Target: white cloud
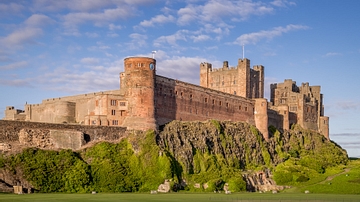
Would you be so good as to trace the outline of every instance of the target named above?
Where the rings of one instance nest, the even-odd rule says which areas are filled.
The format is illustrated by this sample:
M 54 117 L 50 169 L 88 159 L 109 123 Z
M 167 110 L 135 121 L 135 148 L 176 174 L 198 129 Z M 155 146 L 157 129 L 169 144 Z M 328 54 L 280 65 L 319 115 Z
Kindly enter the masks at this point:
M 182 40 L 182 41 L 186 41 L 186 34 L 189 32 L 186 30 L 180 30 L 175 33 L 176 34 L 166 36 L 162 36 L 158 38 L 154 41 L 154 45 L 155 47 L 159 47 L 163 45 L 161 44 L 169 44 L 175 46 L 177 46 L 177 41 Z
M 90 38 L 96 38 L 100 36 L 96 33 L 94 33 L 86 32 L 85 35 Z
M 192 5 L 190 5 L 185 8 L 181 8 L 177 13 L 179 17 L 178 18 L 177 23 L 180 25 L 186 25 L 195 20 L 198 19 L 198 14 L 200 10 L 200 7 L 196 7 Z
M 194 72 L 199 72 L 199 69 L 200 63 L 206 61 L 206 59 L 198 57 L 180 57 L 176 56 L 171 58 L 158 60 L 157 67 L 157 73 L 164 76 L 182 81 L 188 82 L 197 85 L 199 85 L 199 74 L 194 74 Z M 161 57 L 157 53 L 157 57 Z
M 13 86 L 21 87 L 28 86 L 32 86 L 32 82 L 27 79 L 0 79 L 0 85 Z
M 85 69 L 91 71 L 84 71 L 84 68 L 64 68 L 68 66 L 67 64 L 63 64 L 56 68 L 48 72 L 44 73 L 33 79 L 32 84 L 38 86 L 47 90 L 57 91 L 61 91 L 72 94 L 83 93 L 95 92 L 99 91 L 117 89 L 119 88 L 119 79 L 118 75 L 123 69 L 123 60 L 116 60 L 110 63 L 102 62 L 102 65 L 96 65 L 102 58 L 82 58 L 80 62 L 88 68 Z M 90 64 L 95 66 L 87 67 Z
M 253 15 L 263 15 L 268 14 L 274 12 L 274 8 L 270 5 L 264 4 L 266 3 L 248 1 L 246 0 L 241 1 L 221 0 L 211 0 L 202 5 L 196 5 L 190 4 L 183 8 L 179 9 L 178 13 L 178 24 L 182 25 L 186 25 L 193 21 L 200 20 L 200 23 L 209 22 L 213 23 L 216 22 L 222 22 L 224 18 L 230 17 L 234 20 L 244 20 Z
M 263 39 L 271 39 L 278 36 L 282 36 L 281 35 L 290 31 L 301 30 L 305 30 L 310 28 L 308 26 L 298 25 L 294 25 L 290 24 L 285 27 L 276 27 L 271 30 L 264 30 L 259 32 L 255 32 L 247 34 L 244 34 L 238 37 L 234 43 L 235 44 L 242 45 L 251 44 L 255 44 L 259 41 Z
M 330 52 L 328 53 L 327 53 L 323 56 L 326 57 L 339 56 L 343 55 L 340 53 L 334 52 Z
M 28 27 L 24 27 L 26 28 L 21 28 L 15 31 L 7 36 L 3 38 L 0 38 L 0 44 L 1 44 L 6 47 L 11 48 L 21 48 L 23 45 L 28 44 L 36 44 L 35 39 L 42 35 L 43 33 L 42 29 L 38 28 Z
M 2 66 L 0 66 L 0 70 L 9 70 L 21 68 L 28 65 L 28 62 L 26 61 L 22 61 L 18 62 Z
M 273 5 L 279 7 L 287 7 L 288 5 L 291 6 L 296 5 L 296 3 L 291 1 L 285 0 L 274 0 L 274 1 L 270 3 Z
M 86 0 L 60 0 L 62 1 L 56 0 L 34 0 L 33 3 L 33 7 L 32 9 L 36 11 L 58 11 L 66 9 L 68 10 L 86 12 L 98 10 L 115 6 L 133 6 L 144 5 L 152 3 L 154 3 L 154 0 L 90 0 L 92 1 Z
M 129 37 L 131 38 L 131 42 L 127 43 L 126 44 L 127 48 L 130 49 L 138 49 L 147 45 L 147 41 L 148 37 L 145 35 L 140 34 L 136 33 L 132 33 L 134 34 L 130 34 Z
M 192 36 L 189 38 L 193 39 L 194 42 L 197 42 L 206 41 L 210 39 L 211 39 L 211 37 L 207 35 L 202 35 L 204 34 L 196 36 Z
M 111 23 L 110 25 L 109 23 L 109 30 L 114 31 L 112 30 L 122 29 L 122 26 L 120 25 L 116 25 Z
M 45 15 L 39 14 L 33 14 L 28 18 L 21 24 L 13 32 L 2 38 L 0 36 L 0 45 L 1 45 L 10 49 L 14 49 L 21 48 L 25 45 L 28 44 L 36 44 L 38 43 L 34 39 L 38 38 L 43 35 L 43 31 L 40 27 L 50 24 L 54 23 L 55 21 Z
M 66 29 L 65 34 L 79 36 L 80 34 L 77 29 L 77 26 L 84 23 L 90 22 L 94 23 L 95 26 L 103 26 L 108 24 L 113 21 L 120 19 L 124 19 L 134 15 L 135 11 L 134 8 L 123 5 L 125 6 L 115 8 L 107 9 L 103 10 L 103 12 L 97 12 L 91 13 L 85 12 L 69 13 L 62 17 L 64 22 L 63 23 Z M 114 28 L 116 27 L 112 26 L 110 27 Z
M 336 103 L 337 107 L 341 109 L 342 110 L 349 110 L 353 111 L 359 109 L 360 109 L 360 102 L 358 101 L 340 101 L 342 102 L 338 102 Z
M 97 58 L 83 58 L 80 60 L 82 64 L 83 63 L 89 65 L 95 65 L 99 63 L 99 59 Z
M 13 3 L 8 4 L 4 4 L 0 3 L 0 12 L 1 14 L 6 13 L 17 14 L 21 14 L 21 11 L 24 10 L 24 6 L 19 4 Z
M 110 37 L 118 37 L 119 35 L 115 33 L 108 33 L 107 36 Z
M 48 16 L 40 14 L 35 14 L 31 16 L 24 22 L 27 26 L 36 27 L 44 26 L 45 25 L 54 23 L 55 21 L 48 17 Z
M 166 16 L 162 15 L 158 15 L 154 17 L 149 20 L 145 20 L 140 23 L 141 26 L 148 27 L 152 27 L 156 25 L 154 24 L 163 24 L 171 22 L 174 22 L 175 20 L 175 19 L 172 15 Z

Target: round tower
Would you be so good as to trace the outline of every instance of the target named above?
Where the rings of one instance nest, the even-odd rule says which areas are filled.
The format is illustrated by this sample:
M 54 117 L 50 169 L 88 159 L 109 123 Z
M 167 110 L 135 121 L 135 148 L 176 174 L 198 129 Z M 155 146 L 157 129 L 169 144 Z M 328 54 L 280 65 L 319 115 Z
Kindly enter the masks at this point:
M 130 57 L 125 59 L 124 60 L 124 73 L 121 74 L 122 79 L 121 83 L 121 87 L 124 91 L 125 97 L 128 101 L 128 115 L 123 122 L 123 126 L 129 127 L 127 129 L 143 130 L 152 129 L 156 129 L 155 111 L 154 94 L 155 87 L 156 65 L 156 60 L 152 58 L 144 57 Z

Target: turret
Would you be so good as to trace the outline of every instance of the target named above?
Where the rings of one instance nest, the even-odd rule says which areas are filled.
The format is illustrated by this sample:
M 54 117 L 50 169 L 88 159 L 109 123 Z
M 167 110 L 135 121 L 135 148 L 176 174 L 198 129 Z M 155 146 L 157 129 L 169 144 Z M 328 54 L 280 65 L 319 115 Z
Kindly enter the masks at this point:
M 205 62 L 200 64 L 200 86 L 205 87 L 209 87 L 209 71 L 210 73 L 212 69 L 212 65 L 209 63 L 208 63 Z
M 239 59 L 237 68 L 238 70 L 238 75 L 239 87 L 240 87 L 238 95 L 243 97 L 250 98 L 250 60 L 246 58 L 242 59 Z
M 129 112 L 127 117 L 125 119 L 123 125 L 129 129 L 145 130 L 146 129 L 156 129 L 155 112 L 154 96 L 156 68 L 156 60 L 152 58 L 142 57 L 131 57 L 124 60 L 124 68 L 125 72 L 120 74 L 122 79 L 121 83 L 121 87 L 129 104 L 128 108 Z

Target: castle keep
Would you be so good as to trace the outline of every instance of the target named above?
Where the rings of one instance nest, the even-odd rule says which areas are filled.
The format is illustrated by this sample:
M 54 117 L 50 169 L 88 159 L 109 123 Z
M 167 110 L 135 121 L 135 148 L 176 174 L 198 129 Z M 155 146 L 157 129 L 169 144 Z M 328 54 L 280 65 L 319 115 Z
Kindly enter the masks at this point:
M 120 72 L 120 89 L 43 100 L 41 104 L 26 104 L 24 111 L 15 109 L 11 107 L 6 107 L 4 120 L 22 120 L 35 122 L 56 123 L 67 123 L 89 125 L 112 126 L 120 126 L 138 130 L 155 129 L 173 120 L 194 121 L 202 121 L 210 119 L 237 121 L 244 121 L 254 125 L 260 130 L 266 140 L 268 137 L 268 126 L 272 125 L 286 130 L 293 124 L 299 124 L 304 128 L 318 131 L 329 139 L 329 118 L 324 116 L 324 110 L 320 86 L 309 86 L 308 82 L 299 87 L 291 80 L 286 80 L 282 83 L 271 84 L 271 99 L 269 103 L 264 97 L 264 66 L 254 66 L 250 69 L 250 59 L 239 59 L 236 67 L 229 67 L 228 62 L 224 62 L 222 68 L 213 69 L 211 63 L 200 63 L 200 86 L 161 76 L 156 74 L 156 59 L 144 57 L 129 57 L 124 60 L 124 72 Z

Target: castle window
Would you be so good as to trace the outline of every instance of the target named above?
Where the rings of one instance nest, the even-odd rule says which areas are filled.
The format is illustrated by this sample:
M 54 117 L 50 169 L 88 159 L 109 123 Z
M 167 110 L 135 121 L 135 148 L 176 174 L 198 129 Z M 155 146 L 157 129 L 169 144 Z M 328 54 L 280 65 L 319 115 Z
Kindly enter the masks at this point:
M 204 98 L 204 102 L 207 103 L 208 102 L 208 98 Z
M 191 100 L 193 97 L 193 95 L 191 93 L 189 97 Z
M 119 102 L 119 105 L 122 106 L 126 106 L 126 102 Z
M 297 107 L 295 106 L 290 106 L 290 111 L 297 111 Z
M 118 125 L 118 120 L 112 120 L 112 125 Z
M 249 108 L 245 107 L 245 111 L 248 111 L 248 109 Z
M 181 98 L 183 96 L 183 92 L 181 92 L 180 94 Z
M 96 125 L 96 121 L 94 120 L 92 120 L 91 125 Z
M 221 106 L 222 105 L 222 101 L 219 101 L 219 105 Z
M 213 106 L 215 104 L 215 100 L 213 98 L 212 102 Z
M 229 103 L 226 103 L 226 107 L 228 108 L 229 107 Z
M 242 110 L 242 106 L 239 106 L 239 110 Z
M 115 115 L 116 114 L 116 110 L 111 110 L 111 115 Z
M 139 66 L 137 67 L 141 67 L 141 63 L 136 64 Z
M 110 102 L 111 106 L 116 106 L 116 100 L 111 100 L 111 104 Z
M 125 111 L 123 110 L 121 110 L 120 113 L 121 116 L 124 116 L 125 115 Z

